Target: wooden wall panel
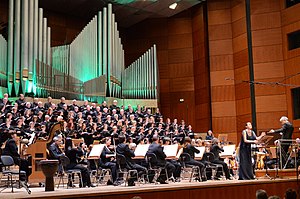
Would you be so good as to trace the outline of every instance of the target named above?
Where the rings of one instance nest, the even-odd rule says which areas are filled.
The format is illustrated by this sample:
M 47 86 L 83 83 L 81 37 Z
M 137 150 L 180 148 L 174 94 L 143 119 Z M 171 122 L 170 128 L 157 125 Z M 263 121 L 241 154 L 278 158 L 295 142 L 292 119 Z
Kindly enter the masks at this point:
M 279 12 L 274 12 L 270 13 L 266 13 L 253 15 L 251 17 L 251 22 L 253 32 L 255 30 L 274 28 L 281 28 L 281 13 Z
M 271 29 L 266 29 L 262 30 L 252 31 L 252 42 L 253 46 L 264 46 L 271 45 L 282 44 L 282 37 L 281 28 L 273 28 Z
M 233 53 L 236 53 L 241 51 L 247 49 L 247 36 L 246 34 L 242 34 L 238 36 L 233 39 Z
M 283 77 L 284 75 L 284 65 L 283 61 L 279 61 L 277 62 L 271 62 L 254 64 L 254 73 L 255 79 L 273 78 L 279 77 Z
M 231 3 L 230 1 L 217 0 L 210 2 L 208 5 L 208 9 L 209 11 L 218 10 L 225 10 L 230 8 L 231 7 Z
M 248 98 L 250 97 L 250 84 L 248 83 L 242 82 L 244 83 L 239 83 L 235 84 L 235 99 L 238 100 Z
M 216 56 L 210 56 L 210 71 L 214 71 L 227 70 L 233 69 L 233 55 L 218 55 Z
M 168 79 L 160 79 L 160 92 L 163 93 L 169 93 L 170 91 L 170 80 Z
M 258 129 L 264 130 L 277 129 L 281 128 L 281 124 L 279 121 L 280 117 L 288 114 L 287 113 L 286 111 L 278 111 L 276 112 L 272 111 L 274 112 L 269 112 L 257 113 L 257 125 Z
M 272 45 L 272 46 L 254 47 L 253 50 L 253 55 L 254 63 L 268 62 L 279 61 L 283 60 L 282 47 L 282 45 Z
M 242 34 L 245 34 L 246 26 L 246 19 L 244 18 L 240 18 L 242 19 L 237 20 L 232 23 L 232 35 L 234 38 Z
M 300 11 L 299 13 L 300 8 L 300 4 L 296 4 L 298 5 L 295 5 L 286 9 L 282 10 L 281 18 L 282 24 L 283 27 L 289 24 L 291 24 L 295 22 L 299 22 L 300 20 Z
M 178 35 L 172 35 L 168 37 L 168 49 L 174 49 L 187 48 L 191 48 L 192 46 L 192 35 L 190 34 L 182 34 Z
M 209 110 L 210 102 L 208 103 L 204 103 L 197 105 L 196 104 L 195 110 L 195 114 L 196 112 L 195 116 L 197 120 L 201 120 L 206 118 L 208 117 L 206 116 L 210 114 L 210 108 Z M 206 124 L 202 126 L 204 126 L 205 127 L 209 125 Z M 208 130 L 206 129 L 207 130 L 203 129 L 205 130 L 201 130 L 205 132 L 206 131 Z M 211 119 L 210 117 L 209 120 Z
M 223 10 L 219 10 L 209 11 L 209 15 L 208 22 L 209 25 L 213 25 L 226 24 L 231 23 L 231 14 L 230 9 L 221 9 Z M 211 2 L 207 3 L 210 4 L 210 3 Z
M 248 49 L 245 49 L 239 52 L 235 53 L 234 54 L 233 59 L 234 67 L 235 69 L 246 66 L 247 64 L 248 66 Z
M 209 27 L 210 32 L 209 33 L 209 40 L 216 40 L 227 39 L 231 39 L 232 37 L 232 29 L 231 24 L 222 24 L 218 25 L 213 25 Z
M 170 78 L 185 77 L 189 77 L 194 75 L 193 68 L 193 63 L 189 62 L 185 63 L 175 64 L 169 64 L 169 69 L 172 69 L 168 72 L 170 73 Z
M 210 54 L 211 56 L 218 55 L 225 55 L 232 54 L 233 51 L 232 46 L 232 40 L 230 39 L 228 39 L 226 40 L 210 41 Z
M 234 116 L 236 115 L 235 102 L 236 101 L 225 101 L 221 102 L 212 102 L 212 113 L 213 117 L 217 117 L 230 116 Z
M 250 98 L 248 97 L 249 98 L 239 99 L 241 100 L 236 100 L 236 112 L 238 118 L 241 115 L 247 115 L 249 114 L 250 116 L 251 112 L 251 107 Z
M 210 73 L 211 79 L 211 86 L 215 86 L 228 85 L 232 85 L 233 83 L 234 82 L 226 79 L 227 78 L 231 78 L 235 75 L 234 74 L 233 70 L 225 70 L 221 71 L 215 71 Z
M 224 86 L 216 86 L 212 87 L 211 94 L 211 101 L 214 102 L 231 101 L 235 100 L 235 89 L 234 85 L 228 85 Z
M 253 0 L 255 1 L 251 1 L 251 14 L 253 15 L 263 13 L 267 13 L 276 12 L 281 10 L 280 5 L 280 0 L 263 0 L 265 1 L 257 0 Z
M 194 61 L 194 74 L 197 76 L 206 76 L 208 80 L 209 76 L 207 74 L 209 71 L 210 70 L 206 67 L 205 67 L 207 64 L 207 58 L 205 57 Z M 195 87 L 198 86 L 208 86 L 206 85 L 200 85 L 196 84 Z
M 170 79 L 170 92 L 185 91 L 194 91 L 194 77 L 185 77 L 183 78 L 178 78 Z
M 273 95 L 281 95 L 286 93 L 286 88 L 284 86 L 270 85 L 260 84 L 256 84 L 255 87 L 255 92 L 256 96 Z M 265 79 L 261 82 L 277 82 L 281 80 L 283 78 L 273 78 L 269 79 Z M 261 80 L 257 80 L 255 81 L 259 81 Z
M 211 120 L 211 113 L 210 109 L 211 105 L 210 103 L 209 82 L 209 74 L 207 50 L 206 40 L 207 38 L 205 30 L 205 19 L 202 6 L 198 6 L 194 12 L 192 16 L 193 38 L 193 51 L 194 67 L 195 103 L 195 119 L 196 125 L 194 129 L 200 132 L 204 132 L 210 128 Z
M 193 60 L 193 49 L 191 48 L 184 48 L 182 49 L 173 49 L 168 51 L 168 63 L 170 64 L 179 63 L 183 63 L 192 62 Z
M 272 95 L 270 96 L 257 96 L 256 98 L 256 102 L 257 112 L 265 112 L 282 111 L 286 111 L 287 109 L 286 99 L 286 95 Z
M 206 54 L 205 43 L 200 43 L 199 45 L 195 46 L 194 45 L 193 52 L 194 60 L 197 60 L 202 59 L 206 57 Z
M 232 16 L 232 22 L 234 22 L 243 18 L 245 18 L 245 6 L 244 1 L 240 1 L 235 5 L 233 6 L 231 10 Z
M 172 19 L 168 20 L 168 35 L 184 34 L 188 33 L 192 33 L 192 26 L 191 19 L 189 18 L 170 18 Z
M 236 130 L 235 125 L 236 127 L 236 117 L 232 117 L 229 116 L 225 117 L 214 117 L 213 120 L 213 125 L 214 133 L 222 133 L 235 132 Z

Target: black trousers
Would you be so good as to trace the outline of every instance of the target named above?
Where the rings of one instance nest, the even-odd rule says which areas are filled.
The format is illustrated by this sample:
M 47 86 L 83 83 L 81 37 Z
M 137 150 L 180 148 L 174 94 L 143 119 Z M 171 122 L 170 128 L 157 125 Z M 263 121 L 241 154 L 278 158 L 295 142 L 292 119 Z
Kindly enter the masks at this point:
M 227 165 L 224 161 L 220 160 L 213 160 L 215 161 L 211 161 L 213 162 L 211 163 L 218 164 L 222 165 L 225 175 L 226 179 L 229 179 L 230 177 L 230 175 L 229 170 Z
M 194 160 L 195 159 L 191 159 L 188 163 L 187 161 L 186 164 L 191 165 L 198 166 L 200 168 L 200 172 L 202 176 L 202 178 L 206 178 L 205 170 L 205 166 L 202 162 Z
M 168 176 L 168 178 L 172 176 L 173 173 L 174 175 L 175 167 L 172 163 L 168 162 L 167 161 L 165 165 L 157 165 L 160 166 L 165 167 L 165 169 L 161 170 L 159 178 L 159 180 L 164 181 L 168 180 L 167 179 L 167 175 Z M 167 174 L 166 173 L 167 171 Z
M 115 162 L 106 162 L 106 163 L 101 165 L 101 167 L 107 169 L 105 168 L 109 168 L 110 169 L 112 173 L 112 178 L 114 183 L 117 179 L 117 166 Z
M 82 177 L 83 185 L 82 184 L 83 187 L 91 185 L 91 181 L 88 169 L 86 167 L 79 164 L 75 164 L 77 165 L 71 165 L 67 166 L 67 169 L 79 169 L 81 172 Z
M 181 164 L 175 160 L 168 160 L 168 162 L 169 162 L 175 166 L 175 170 L 173 174 L 174 178 L 179 178 L 181 173 L 181 168 L 182 170 Z
M 15 163 L 15 164 L 19 166 L 21 171 L 25 171 L 26 172 L 26 176 L 20 176 L 20 180 L 23 181 L 27 180 L 28 182 L 28 177 L 31 175 L 32 171 L 32 169 L 28 167 L 32 166 L 31 165 L 31 164 L 32 163 L 27 160 L 22 158 L 16 157 L 18 158 L 13 158 Z

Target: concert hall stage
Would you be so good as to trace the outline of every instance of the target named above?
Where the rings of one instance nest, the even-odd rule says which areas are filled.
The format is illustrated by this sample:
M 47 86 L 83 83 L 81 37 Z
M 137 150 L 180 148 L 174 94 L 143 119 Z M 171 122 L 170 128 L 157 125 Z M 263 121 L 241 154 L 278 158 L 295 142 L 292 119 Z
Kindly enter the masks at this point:
M 0 198 L 8 199 L 9 198 L 80 198 L 121 199 L 129 199 L 133 198 L 138 199 L 166 199 L 170 198 L 191 199 L 197 199 L 201 198 L 210 199 L 251 199 L 255 198 L 255 193 L 257 189 L 263 189 L 267 191 L 269 195 L 277 195 L 283 198 L 284 193 L 287 188 L 299 189 L 299 185 L 296 178 L 291 178 L 287 179 L 277 179 L 273 180 L 265 179 L 241 181 L 237 180 L 194 182 L 190 183 L 188 182 L 172 183 L 164 185 L 144 184 L 131 187 L 118 186 L 118 187 L 102 185 L 95 188 L 59 188 L 52 192 L 45 192 L 43 188 L 31 188 L 32 194 L 30 195 L 23 189 L 15 189 L 15 193 L 10 193 L 11 189 L 6 189 L 4 192 L 0 193 Z

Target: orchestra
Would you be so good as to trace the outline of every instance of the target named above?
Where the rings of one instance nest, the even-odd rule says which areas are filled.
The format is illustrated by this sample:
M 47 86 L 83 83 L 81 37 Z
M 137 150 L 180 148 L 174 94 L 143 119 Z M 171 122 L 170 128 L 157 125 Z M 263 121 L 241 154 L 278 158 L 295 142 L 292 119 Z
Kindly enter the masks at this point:
M 199 167 L 200 173 L 195 180 L 202 181 L 207 181 L 206 168 L 209 163 L 202 159 L 199 148 L 203 147 L 203 152 L 211 152 L 214 156 L 211 163 L 223 166 L 224 179 L 231 180 L 237 176 L 233 176 L 235 170 L 240 179 L 254 179 L 254 174 L 251 169 L 253 165 L 252 160 L 251 144 L 258 144 L 260 139 L 265 136 L 265 132 L 258 136 L 252 131 L 252 124 L 248 122 L 242 136 L 239 152 L 234 150 L 226 154 L 226 143 L 221 142 L 215 136 L 209 129 L 204 140 L 193 132 L 192 127 L 183 120 L 178 124 L 175 118 L 172 123 L 168 117 L 165 121 L 158 108 L 153 115 L 150 108 L 138 106 L 136 112 L 129 104 L 128 109 L 118 106 L 116 99 L 108 109 L 106 101 L 98 106 L 94 103 L 90 106 L 87 101 L 80 107 L 74 99 L 70 105 L 66 104 L 64 96 L 58 104 L 54 104 L 50 96 L 45 104 L 35 98 L 33 103 L 27 102 L 21 93 L 19 98 L 14 105 L 8 105 L 7 100 L 3 99 L 0 120 L 4 122 L 0 126 L 1 145 L 3 149 L 2 154 L 12 155 L 16 164 L 30 176 L 30 163 L 25 159 L 20 158 L 17 145 L 16 138 L 29 140 L 21 146 L 29 148 L 39 142 L 46 141 L 47 159 L 55 159 L 59 160 L 63 157 L 68 157 L 70 161 L 66 169 L 80 169 L 83 182 L 79 187 L 94 187 L 91 181 L 90 172 L 98 167 L 111 170 L 111 180 L 106 184 L 118 186 L 123 183 L 122 179 L 118 179 L 118 172 L 117 153 L 125 156 L 125 168 L 137 170 L 137 175 L 127 181 L 129 186 L 134 186 L 138 178 L 144 178 L 151 183 L 153 179 L 148 171 L 148 166 L 145 160 L 147 154 L 155 154 L 157 158 L 156 166 L 164 168 L 156 181 L 166 185 L 168 178 L 180 183 L 182 166 L 179 160 L 182 152 L 188 154 L 190 158 L 187 164 Z M 267 149 L 260 147 L 256 153 L 255 169 L 262 169 L 270 165 L 269 160 L 266 164 Z M 283 138 L 291 138 L 291 126 L 286 117 L 282 119 L 283 128 L 278 130 L 270 130 L 268 134 L 279 132 L 283 132 Z M 95 145 L 104 145 L 97 159 L 89 159 L 89 155 Z M 61 122 L 61 129 L 50 132 L 51 127 L 57 122 Z M 172 156 L 167 150 L 170 146 L 175 146 Z M 136 156 L 141 148 L 145 148 L 143 154 Z M 283 152 L 288 153 L 288 147 L 284 147 Z M 220 179 L 222 174 L 218 173 L 216 178 Z M 57 172 L 62 172 L 61 164 Z M 146 147 L 138 147 L 142 145 Z

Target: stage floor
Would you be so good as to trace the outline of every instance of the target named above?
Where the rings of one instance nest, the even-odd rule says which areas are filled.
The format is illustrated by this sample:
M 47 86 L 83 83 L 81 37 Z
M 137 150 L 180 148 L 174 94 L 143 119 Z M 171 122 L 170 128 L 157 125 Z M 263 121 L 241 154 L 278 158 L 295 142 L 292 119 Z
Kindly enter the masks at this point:
M 236 198 L 251 199 L 255 198 L 255 191 L 258 189 L 265 189 L 272 195 L 276 194 L 282 197 L 284 192 L 288 188 L 299 189 L 298 179 L 294 178 L 289 178 L 287 179 L 279 179 L 271 180 L 267 179 L 247 180 L 243 181 L 237 180 L 227 180 L 200 182 L 191 182 L 185 181 L 177 183 L 171 183 L 162 185 L 158 184 L 143 184 L 132 187 L 125 187 L 124 185 L 118 186 L 112 186 L 100 185 L 94 188 L 63 188 L 61 187 L 51 192 L 45 192 L 44 187 L 30 188 L 32 194 L 27 194 L 26 189 L 14 189 L 14 193 L 11 193 L 11 189 L 7 189 L 0 193 L 0 198 L 8 199 L 9 198 L 100 198 L 104 199 L 111 198 L 126 198 L 130 199 L 136 196 L 138 196 L 143 199 L 152 198 L 185 198 L 183 199 L 196 198 L 216 199 L 227 198 L 234 199 Z

